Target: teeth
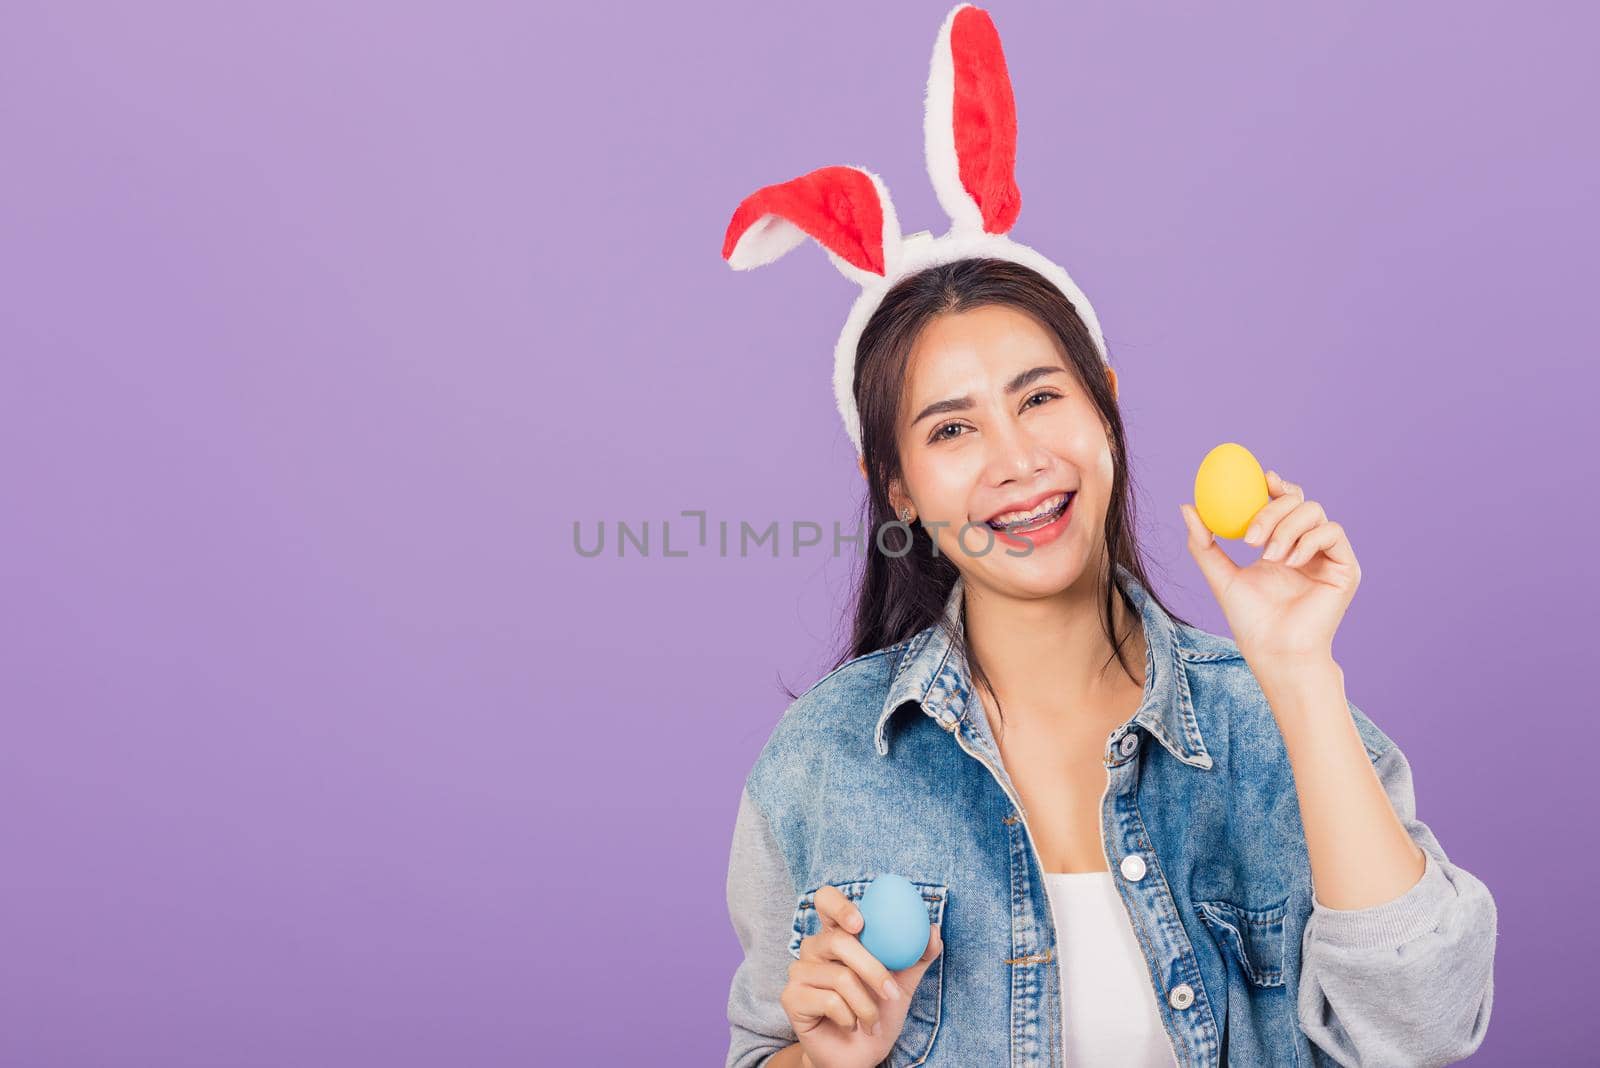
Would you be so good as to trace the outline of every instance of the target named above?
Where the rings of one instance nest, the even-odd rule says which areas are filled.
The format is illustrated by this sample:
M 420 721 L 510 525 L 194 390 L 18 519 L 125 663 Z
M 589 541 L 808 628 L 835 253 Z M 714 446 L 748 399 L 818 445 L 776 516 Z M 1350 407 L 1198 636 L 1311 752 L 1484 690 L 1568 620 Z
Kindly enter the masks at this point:
M 1030 521 L 1044 516 L 1058 509 L 1066 498 L 1067 494 L 1058 494 L 1041 503 L 1039 507 L 1031 512 L 1020 512 L 1006 513 L 995 517 L 988 521 L 992 525 L 1007 526 Z

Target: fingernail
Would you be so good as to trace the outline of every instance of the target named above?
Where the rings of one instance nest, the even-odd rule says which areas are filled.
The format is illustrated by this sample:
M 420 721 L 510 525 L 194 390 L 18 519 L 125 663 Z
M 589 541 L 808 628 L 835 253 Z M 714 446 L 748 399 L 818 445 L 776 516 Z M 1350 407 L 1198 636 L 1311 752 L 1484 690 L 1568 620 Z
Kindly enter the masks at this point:
M 877 1036 L 879 1033 L 879 1023 L 875 1023 L 867 1028 L 867 1033 L 873 1036 Z
M 1263 554 L 1263 559 L 1274 561 L 1281 555 L 1281 550 L 1279 546 L 1273 545 L 1266 550 Z
M 896 982 L 892 978 L 885 980 L 882 987 L 887 998 L 894 999 L 899 993 L 899 988 Z
M 1245 535 L 1245 539 L 1247 543 L 1254 544 L 1260 535 L 1260 531 L 1259 527 L 1252 526 L 1247 531 Z

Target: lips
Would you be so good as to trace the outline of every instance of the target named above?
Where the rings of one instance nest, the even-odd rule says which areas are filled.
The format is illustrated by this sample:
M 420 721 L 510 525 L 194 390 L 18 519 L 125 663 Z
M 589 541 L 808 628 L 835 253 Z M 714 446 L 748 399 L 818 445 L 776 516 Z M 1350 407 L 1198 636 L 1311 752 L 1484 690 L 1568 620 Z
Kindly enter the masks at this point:
M 1055 489 L 1047 491 L 1033 498 L 1005 506 L 987 518 L 985 522 L 995 529 L 1001 530 L 1037 521 L 1046 516 L 1038 513 L 1039 507 L 1054 498 L 1062 498 L 1055 509 L 1049 514 L 1058 515 L 1070 503 L 1076 491 Z M 1001 516 L 1011 516 L 1009 523 L 1002 523 L 997 520 Z

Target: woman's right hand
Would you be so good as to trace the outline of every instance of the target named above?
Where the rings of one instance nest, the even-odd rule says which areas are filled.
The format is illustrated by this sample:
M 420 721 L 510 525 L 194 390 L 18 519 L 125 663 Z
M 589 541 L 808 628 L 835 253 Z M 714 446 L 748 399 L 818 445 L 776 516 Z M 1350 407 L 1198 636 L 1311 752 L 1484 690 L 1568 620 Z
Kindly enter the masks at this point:
M 859 909 L 836 887 L 824 884 L 813 897 L 822 924 L 818 933 L 801 940 L 799 959 L 789 966 L 789 979 L 779 998 L 811 1068 L 873 1068 L 885 1059 L 902 1031 L 911 998 L 931 962 L 943 951 L 939 924 L 932 927 L 927 948 L 920 959 L 908 968 L 892 973 L 860 944 L 857 934 L 865 924 Z

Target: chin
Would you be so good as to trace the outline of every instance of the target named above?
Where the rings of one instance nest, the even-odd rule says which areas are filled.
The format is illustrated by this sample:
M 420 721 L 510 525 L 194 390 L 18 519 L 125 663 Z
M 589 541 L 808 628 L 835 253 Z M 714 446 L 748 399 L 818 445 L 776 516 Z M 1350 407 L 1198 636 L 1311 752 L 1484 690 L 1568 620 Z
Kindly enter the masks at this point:
M 1028 557 L 1007 557 L 1002 550 L 996 550 L 996 565 L 990 573 L 995 586 L 1011 591 L 1017 596 L 1035 598 L 1053 596 L 1071 588 L 1083 580 L 1085 572 L 1084 554 L 1073 546 L 1059 543 L 1041 549 Z

